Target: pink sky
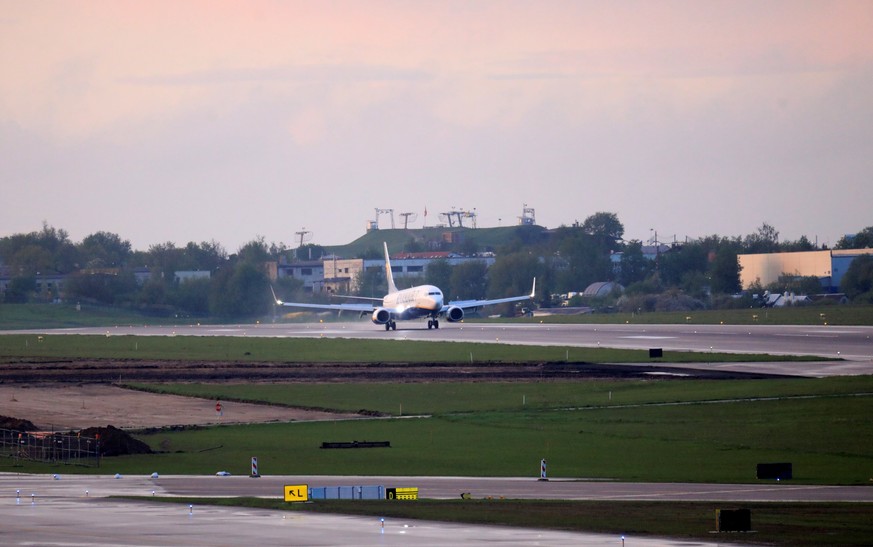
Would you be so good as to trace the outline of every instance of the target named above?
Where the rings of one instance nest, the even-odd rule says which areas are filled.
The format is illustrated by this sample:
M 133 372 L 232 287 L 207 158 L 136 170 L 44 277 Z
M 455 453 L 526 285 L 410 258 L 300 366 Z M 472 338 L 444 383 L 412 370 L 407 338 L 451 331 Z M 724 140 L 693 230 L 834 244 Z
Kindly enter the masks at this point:
M 314 232 L 314 243 L 341 244 L 360 236 L 375 207 L 421 212 L 427 205 L 430 223 L 452 207 L 478 210 L 480 227 L 513 224 L 524 202 L 536 208 L 538 223 L 554 228 L 605 210 L 619 214 L 629 238 L 647 239 L 652 228 L 667 236 L 741 235 L 770 222 L 789 240 L 804 235 L 827 243 L 873 224 L 868 205 L 873 199 L 873 3 L 865 1 L 685 1 L 549 2 L 4 2 L 0 17 L 0 181 L 5 197 L 0 205 L 0 236 L 39 229 L 43 221 L 68 230 L 75 241 L 98 230 L 116 232 L 142 250 L 155 243 L 218 240 L 231 251 L 257 236 L 291 244 L 302 225 Z

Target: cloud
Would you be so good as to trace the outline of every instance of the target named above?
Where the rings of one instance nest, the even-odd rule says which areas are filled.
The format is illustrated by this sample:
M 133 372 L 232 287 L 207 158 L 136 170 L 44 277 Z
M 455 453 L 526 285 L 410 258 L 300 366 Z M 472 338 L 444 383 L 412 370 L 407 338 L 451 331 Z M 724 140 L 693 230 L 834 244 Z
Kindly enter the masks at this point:
M 433 76 L 421 70 L 379 65 L 367 65 L 338 64 L 334 65 L 307 65 L 261 68 L 240 68 L 208 70 L 169 75 L 131 76 L 120 79 L 121 83 L 134 85 L 157 86 L 203 86 L 245 84 L 259 84 L 306 83 L 315 82 L 336 84 L 382 82 L 413 82 L 430 80 Z

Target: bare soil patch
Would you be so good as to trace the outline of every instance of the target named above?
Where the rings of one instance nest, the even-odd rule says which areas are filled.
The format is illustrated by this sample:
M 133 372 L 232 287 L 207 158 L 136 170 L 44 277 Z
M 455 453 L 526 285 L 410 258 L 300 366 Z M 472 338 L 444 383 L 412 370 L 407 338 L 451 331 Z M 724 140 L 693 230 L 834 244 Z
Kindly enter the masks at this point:
M 354 415 L 305 410 L 274 406 L 221 401 L 222 411 L 220 416 L 216 409 L 216 400 L 211 400 L 141 392 L 103 384 L 86 384 L 82 385 L 39 385 L 35 386 L 11 385 L 0 385 L 0 415 L 27 419 L 44 431 L 80 430 L 88 427 L 111 425 L 123 429 L 135 429 L 181 425 L 206 425 L 339 419 L 358 417 Z

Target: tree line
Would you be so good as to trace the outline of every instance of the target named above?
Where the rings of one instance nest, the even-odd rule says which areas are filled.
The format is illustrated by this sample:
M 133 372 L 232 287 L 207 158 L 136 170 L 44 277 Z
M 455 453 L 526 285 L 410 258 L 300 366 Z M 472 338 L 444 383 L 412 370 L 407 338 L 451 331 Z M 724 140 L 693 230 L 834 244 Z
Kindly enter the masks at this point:
M 493 251 L 496 261 L 489 267 L 475 260 L 454 267 L 441 260 L 432 261 L 424 273 L 424 282 L 439 286 L 454 299 L 495 298 L 529 292 L 532 278 L 537 277 L 537 305 L 547 308 L 563 304 L 555 295 L 579 292 L 597 281 L 615 281 L 625 289 L 595 300 L 576 297 L 570 304 L 633 311 L 683 310 L 754 305 L 749 294 L 741 296 L 738 254 L 820 250 L 804 236 L 795 241 L 781 241 L 777 229 L 765 223 L 750 235 L 730 237 L 714 235 L 665 246 L 654 260 L 645 257 L 641 240 L 624 240 L 624 228 L 615 213 L 599 212 L 578 223 L 549 230 L 536 226 L 517 226 L 510 239 L 497 248 L 481 248 L 469 239 L 456 244 L 436 243 L 446 249 L 469 255 Z M 323 255 L 323 248 L 311 244 L 295 250 L 256 237 L 231 255 L 216 241 L 193 243 L 180 247 L 170 242 L 150 246 L 145 252 L 132 249 L 130 242 L 115 233 L 95 232 L 78 243 L 71 241 L 67 232 L 44 224 L 42 230 L 0 238 L 0 267 L 10 279 L 3 302 L 37 302 L 58 299 L 41 279 L 51 275 L 65 275 L 63 294 L 65 300 L 135 309 L 145 313 L 242 318 L 262 316 L 270 312 L 270 280 L 265 264 Z M 841 290 L 856 302 L 873 303 L 873 259 L 869 255 L 857 258 L 843 278 Z M 750 292 L 821 292 L 818 279 L 787 275 L 767 287 L 755 286 Z M 387 288 L 381 267 L 364 271 L 352 289 L 365 296 L 381 296 Z M 283 299 L 318 299 L 326 296 L 306 294 L 300 280 L 282 277 L 273 284 Z M 873 227 L 867 227 L 852 237 L 843 237 L 834 247 L 840 249 L 873 247 Z M 178 271 L 208 271 L 209 278 L 176 279 Z M 411 252 L 423 250 L 425 242 L 411 236 L 402 251 Z M 375 248 L 362 252 L 359 258 L 379 258 L 382 254 Z

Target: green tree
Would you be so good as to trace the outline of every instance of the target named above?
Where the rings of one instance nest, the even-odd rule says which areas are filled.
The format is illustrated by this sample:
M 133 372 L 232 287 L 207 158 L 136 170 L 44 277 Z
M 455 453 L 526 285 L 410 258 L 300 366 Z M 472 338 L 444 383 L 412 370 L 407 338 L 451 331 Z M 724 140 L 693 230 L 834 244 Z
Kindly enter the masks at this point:
M 488 298 L 498 298 L 521 295 L 529 293 L 534 279 L 543 277 L 543 266 L 538 257 L 526 252 L 519 252 L 508 255 L 498 256 L 488 272 Z
M 100 231 L 85 237 L 78 247 L 78 253 L 83 264 L 88 268 L 122 267 L 131 255 L 131 245 L 129 241 L 121 239 L 117 234 Z
M 272 303 L 269 280 L 263 270 L 262 265 L 247 261 L 241 261 L 232 268 L 221 268 L 210 287 L 209 302 L 210 313 L 223 318 L 250 318 L 267 314 Z
M 624 227 L 615 213 L 603 212 L 598 212 L 585 219 L 581 227 L 583 232 L 593 237 L 606 249 L 610 251 L 615 251 L 619 249 L 624 233 Z
M 19 276 L 11 279 L 4 295 L 4 301 L 7 303 L 27 303 L 36 290 L 36 278 L 32 276 Z
M 498 255 L 513 253 L 543 243 L 546 237 L 546 231 L 543 227 L 534 225 L 520 225 L 513 228 L 511 237 L 509 241 L 498 250 Z
M 439 287 L 443 291 L 445 295 L 453 294 L 451 285 L 452 271 L 453 267 L 444 259 L 438 259 L 430 262 L 427 266 L 425 272 L 425 283 Z
M 658 294 L 664 290 L 664 288 L 661 284 L 660 277 L 657 273 L 654 273 L 643 280 L 630 284 L 625 287 L 624 294 L 629 296 L 638 295 Z
M 138 307 L 146 309 L 152 309 L 167 305 L 167 298 L 168 286 L 159 278 L 153 277 L 144 283 L 140 289 L 136 300 Z
M 378 267 L 363 268 L 365 269 L 358 273 L 355 283 L 354 291 L 358 296 L 362 296 L 376 298 L 380 298 L 387 293 L 387 280 L 384 272 L 384 268 Z
M 168 296 L 168 302 L 180 311 L 186 314 L 201 316 L 209 314 L 209 296 L 211 283 L 211 279 L 201 278 L 199 279 L 190 279 L 174 285 Z
M 846 296 L 854 301 L 858 301 L 866 303 L 873 303 L 873 255 L 867 254 L 856 257 L 851 263 L 840 282 L 840 289 Z
M 285 276 L 273 281 L 273 283 L 276 293 L 282 299 L 286 301 L 306 301 L 302 299 L 307 296 L 311 296 L 311 292 L 305 295 L 305 289 L 303 280 L 289 276 Z
M 841 238 L 836 244 L 835 248 L 840 249 L 852 249 L 873 248 L 873 226 L 865 228 L 853 235 L 847 235 Z
M 555 290 L 559 292 L 581 291 L 594 282 L 614 280 L 615 275 L 610 257 L 610 251 L 601 240 L 577 230 L 571 236 L 563 238 L 557 252 L 560 257 L 566 261 L 567 267 L 557 273 Z
M 797 241 L 787 241 L 782 243 L 780 247 L 783 252 L 800 252 L 816 250 L 816 246 L 803 234 Z
M 184 251 L 176 247 L 172 241 L 164 243 L 151 245 L 146 255 L 147 265 L 150 269 L 152 273 L 152 277 L 162 280 L 167 283 L 171 282 L 174 278 L 175 271 L 189 269 L 184 266 Z
M 621 284 L 626 286 L 644 279 L 651 273 L 654 267 L 654 263 L 645 257 L 642 251 L 642 243 L 638 240 L 632 240 L 626 244 L 622 253 L 619 265 L 619 270 L 618 279 Z
M 757 230 L 754 234 L 747 235 L 743 242 L 745 252 L 754 254 L 759 253 L 771 253 L 778 252 L 780 249 L 778 238 L 780 233 L 772 226 L 765 222 Z
M 55 271 L 54 266 L 55 260 L 50 251 L 43 247 L 36 244 L 31 244 L 20 248 L 16 251 L 8 261 L 8 265 L 11 271 L 21 276 L 34 276 L 37 274 L 51 272 Z
M 247 243 L 240 248 L 237 254 L 237 257 L 239 261 L 261 264 L 270 260 L 271 258 L 268 248 L 264 240 L 263 236 L 258 236 L 257 238 Z
M 452 292 L 450 298 L 454 300 L 457 299 L 478 299 L 482 298 L 486 295 L 487 287 L 486 275 L 487 271 L 487 267 L 484 261 L 467 261 L 453 267 L 450 284 Z
M 223 247 L 213 240 L 209 242 L 202 242 L 199 244 L 190 241 L 183 250 L 181 259 L 176 263 L 179 270 L 195 270 L 215 272 L 220 267 L 226 263 L 227 259 L 227 254 Z
M 740 268 L 736 250 L 728 246 L 724 246 L 717 251 L 711 265 L 710 270 L 711 288 L 714 293 L 721 293 L 730 294 L 740 291 Z
M 709 280 L 703 272 L 692 270 L 684 273 L 680 285 L 678 286 L 690 296 L 697 299 L 702 299 L 706 297 L 710 288 Z
M 687 274 L 693 272 L 699 274 L 703 274 L 707 272 L 709 264 L 708 251 L 701 242 L 693 241 L 672 248 L 659 256 L 659 272 L 663 283 L 669 286 L 679 286 Z
M 0 262 L 10 268 L 14 275 L 34 275 L 38 272 L 43 273 L 58 273 L 65 274 L 76 270 L 78 261 L 76 248 L 69 240 L 67 233 L 63 230 L 58 230 L 43 223 L 43 231 L 24 234 L 15 234 L 11 236 L 0 238 Z
M 65 286 L 64 291 L 67 299 L 80 301 L 87 301 L 107 305 L 112 305 L 120 303 L 123 297 L 134 292 L 137 287 L 135 279 L 131 271 L 123 271 L 117 274 L 81 272 L 68 277 Z

